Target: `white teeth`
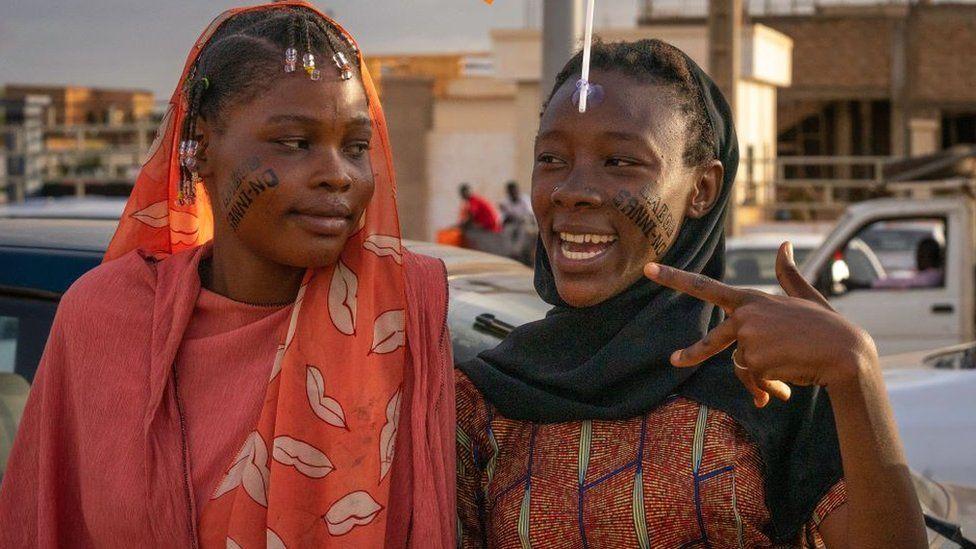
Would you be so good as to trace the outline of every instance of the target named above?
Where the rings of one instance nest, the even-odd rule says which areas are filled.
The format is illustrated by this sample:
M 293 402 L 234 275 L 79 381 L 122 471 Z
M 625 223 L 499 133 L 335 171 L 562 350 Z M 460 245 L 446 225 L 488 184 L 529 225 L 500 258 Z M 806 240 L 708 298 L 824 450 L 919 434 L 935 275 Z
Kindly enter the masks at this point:
M 561 240 L 566 242 L 585 243 L 608 243 L 617 240 L 616 235 L 596 234 L 580 234 L 564 232 L 560 232 L 559 235 Z
M 566 258 L 573 260 L 584 260 L 589 259 L 598 255 L 602 253 L 601 251 L 587 252 L 578 252 L 570 251 L 565 243 L 561 247 L 561 252 Z

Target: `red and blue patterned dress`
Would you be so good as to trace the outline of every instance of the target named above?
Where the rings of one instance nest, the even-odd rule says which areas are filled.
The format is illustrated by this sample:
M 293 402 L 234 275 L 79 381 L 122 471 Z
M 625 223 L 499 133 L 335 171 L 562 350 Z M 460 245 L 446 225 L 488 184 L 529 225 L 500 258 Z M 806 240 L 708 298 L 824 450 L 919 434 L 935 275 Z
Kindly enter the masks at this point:
M 768 535 L 770 515 L 765 503 L 763 465 L 757 446 L 749 440 L 743 428 L 727 414 L 676 396 L 644 416 L 621 420 L 540 424 L 508 419 L 498 414 L 463 373 L 456 369 L 459 543 L 460 547 L 536 548 L 823 547 L 817 528 L 821 520 L 847 500 L 843 480 L 828 491 L 793 544 L 775 545 Z

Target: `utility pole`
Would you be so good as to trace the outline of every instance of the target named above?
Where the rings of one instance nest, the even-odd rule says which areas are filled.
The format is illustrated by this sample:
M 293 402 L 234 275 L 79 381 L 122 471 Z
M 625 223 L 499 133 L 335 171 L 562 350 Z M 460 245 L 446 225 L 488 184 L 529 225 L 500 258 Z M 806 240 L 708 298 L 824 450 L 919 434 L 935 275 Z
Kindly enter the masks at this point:
M 543 0 L 542 49 L 542 72 L 540 80 L 540 93 L 542 102 L 547 98 L 555 81 L 555 77 L 565 63 L 569 60 L 579 47 L 582 34 L 583 18 L 583 7 L 582 0 Z
M 733 118 L 737 110 L 737 98 L 736 87 L 741 71 L 741 34 L 743 22 L 743 0 L 709 0 L 708 15 L 709 57 L 709 73 L 727 100 L 732 110 Z M 727 233 L 734 236 L 738 230 L 737 208 L 738 204 L 738 194 L 734 188 L 730 202 L 726 226 Z

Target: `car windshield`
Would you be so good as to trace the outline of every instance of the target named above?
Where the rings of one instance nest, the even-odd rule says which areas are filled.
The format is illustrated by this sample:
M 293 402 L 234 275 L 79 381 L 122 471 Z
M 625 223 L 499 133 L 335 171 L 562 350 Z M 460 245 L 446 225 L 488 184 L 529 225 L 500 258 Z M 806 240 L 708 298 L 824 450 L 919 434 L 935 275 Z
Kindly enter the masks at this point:
M 775 262 L 778 248 L 738 248 L 726 250 L 726 266 L 724 278 L 726 283 L 739 286 L 757 286 L 778 285 L 775 274 Z M 794 251 L 795 260 L 797 264 L 801 264 L 811 252 L 812 248 L 796 247 Z

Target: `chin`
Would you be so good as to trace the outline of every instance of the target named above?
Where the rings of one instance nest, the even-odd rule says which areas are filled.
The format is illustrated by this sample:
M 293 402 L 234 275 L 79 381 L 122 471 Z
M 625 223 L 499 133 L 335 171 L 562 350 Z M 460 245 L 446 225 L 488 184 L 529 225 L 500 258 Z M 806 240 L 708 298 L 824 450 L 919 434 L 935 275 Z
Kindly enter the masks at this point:
M 587 307 L 595 305 L 611 297 L 613 294 L 608 294 L 606 285 L 601 285 L 597 282 L 592 283 L 586 282 L 570 282 L 563 280 L 556 280 L 558 294 L 570 306 L 577 308 Z

